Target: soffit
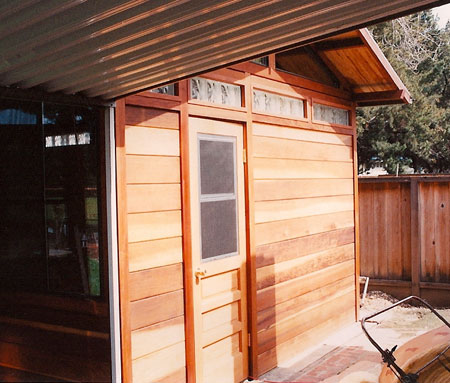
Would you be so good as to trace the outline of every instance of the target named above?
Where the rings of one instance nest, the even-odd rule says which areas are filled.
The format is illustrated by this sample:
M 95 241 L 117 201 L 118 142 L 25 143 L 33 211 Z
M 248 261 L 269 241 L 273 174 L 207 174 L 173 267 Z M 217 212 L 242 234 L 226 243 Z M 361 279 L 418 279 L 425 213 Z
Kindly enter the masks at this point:
M 441 0 L 319 0 L 309 1 L 287 0 L 51 0 L 17 0 L 0 3 L 0 85 L 25 89 L 33 88 L 45 91 L 112 99 L 263 55 L 298 45 L 312 42 L 338 33 L 418 10 L 447 3 Z

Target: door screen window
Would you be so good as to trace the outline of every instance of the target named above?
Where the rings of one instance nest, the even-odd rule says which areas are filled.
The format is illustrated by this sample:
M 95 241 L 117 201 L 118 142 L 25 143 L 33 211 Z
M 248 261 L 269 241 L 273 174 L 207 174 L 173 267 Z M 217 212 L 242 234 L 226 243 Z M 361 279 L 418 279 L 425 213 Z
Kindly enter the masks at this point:
M 199 156 L 199 176 L 201 243 L 201 259 L 204 261 L 237 254 L 238 240 L 237 205 L 236 186 L 236 141 L 234 137 L 230 137 L 200 134 L 198 138 Z

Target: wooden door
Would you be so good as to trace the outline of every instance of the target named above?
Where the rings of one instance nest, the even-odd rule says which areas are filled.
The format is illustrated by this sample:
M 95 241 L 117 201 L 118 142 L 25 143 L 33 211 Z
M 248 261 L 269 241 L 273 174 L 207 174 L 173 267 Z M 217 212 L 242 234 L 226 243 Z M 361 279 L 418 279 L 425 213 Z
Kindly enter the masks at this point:
M 196 382 L 237 383 L 248 377 L 248 349 L 246 279 L 245 212 L 243 154 L 243 127 L 239 124 L 191 117 L 189 121 L 189 143 L 190 157 L 192 237 L 192 261 Z

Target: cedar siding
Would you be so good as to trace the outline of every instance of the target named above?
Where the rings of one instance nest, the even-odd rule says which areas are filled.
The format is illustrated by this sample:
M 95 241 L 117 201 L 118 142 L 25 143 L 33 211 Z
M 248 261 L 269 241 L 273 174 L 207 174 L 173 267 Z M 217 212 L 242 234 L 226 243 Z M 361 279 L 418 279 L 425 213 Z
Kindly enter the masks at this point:
M 128 286 L 129 352 L 132 380 L 136 382 L 184 382 L 192 351 L 191 336 L 188 331 L 192 313 L 183 309 L 189 306 L 190 292 L 184 288 L 183 275 L 188 270 L 190 251 L 182 246 L 189 244 L 182 232 L 190 229 L 189 214 L 182 210 L 183 193 L 189 193 L 188 184 L 180 177 L 183 150 L 183 129 L 189 129 L 187 117 L 191 116 L 241 122 L 244 126 L 247 153 L 246 178 L 249 308 L 249 331 L 252 339 L 250 355 L 252 375 L 260 375 L 315 342 L 340 325 L 354 321 L 356 312 L 355 259 L 354 148 L 355 121 L 348 126 L 336 125 L 312 119 L 313 102 L 344 108 L 353 116 L 354 105 L 344 91 L 318 84 L 321 93 L 311 89 L 312 81 L 297 79 L 295 84 L 288 84 L 254 63 L 210 73 L 207 78 L 240 85 L 246 98 L 242 107 L 234 108 L 188 99 L 189 81 L 180 82 L 180 96 L 169 96 L 146 92 L 125 99 L 124 148 L 122 172 L 125 193 L 121 198 L 126 209 Z M 252 88 L 304 100 L 305 117 L 296 119 L 278 115 L 252 112 Z

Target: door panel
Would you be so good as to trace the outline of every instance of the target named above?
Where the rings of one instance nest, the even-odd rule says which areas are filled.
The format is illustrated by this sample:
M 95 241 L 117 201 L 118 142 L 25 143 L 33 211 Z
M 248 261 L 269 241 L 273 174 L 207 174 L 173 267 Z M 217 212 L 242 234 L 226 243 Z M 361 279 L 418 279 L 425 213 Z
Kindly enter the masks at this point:
M 248 345 L 246 295 L 245 211 L 243 153 L 243 127 L 239 124 L 191 117 L 189 121 L 190 173 L 191 181 L 192 253 L 195 347 L 196 379 L 197 383 L 206 383 L 212 381 L 220 383 L 237 383 L 248 377 Z

